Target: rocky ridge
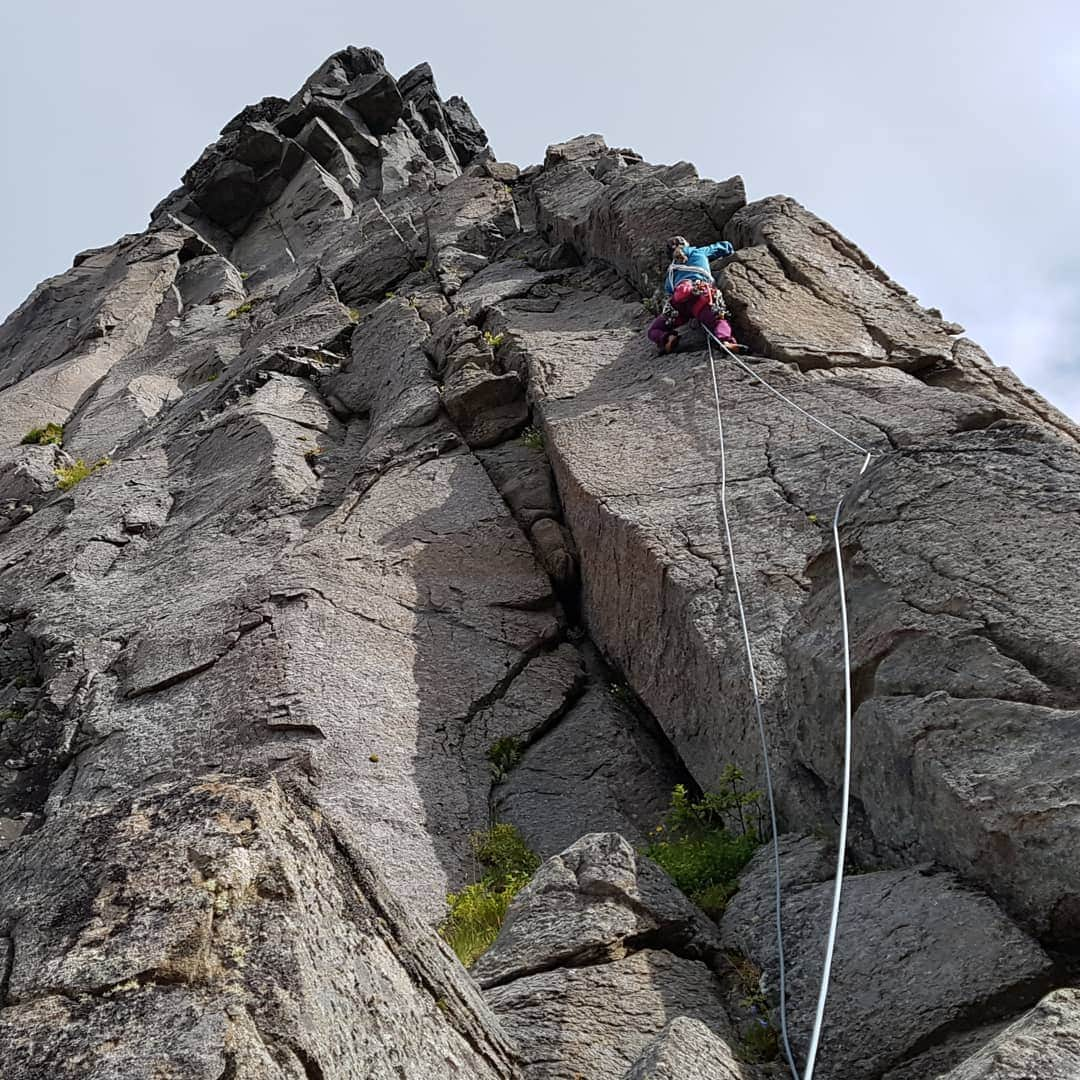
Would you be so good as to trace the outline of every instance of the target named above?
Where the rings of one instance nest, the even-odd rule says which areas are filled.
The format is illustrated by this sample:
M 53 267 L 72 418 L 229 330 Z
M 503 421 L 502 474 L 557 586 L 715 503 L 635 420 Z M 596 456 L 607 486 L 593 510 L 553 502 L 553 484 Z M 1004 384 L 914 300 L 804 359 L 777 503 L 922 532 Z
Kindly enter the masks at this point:
M 719 517 L 715 417 L 700 336 L 660 363 L 642 333 L 666 235 L 731 240 L 737 253 L 715 268 L 755 371 L 876 453 L 843 515 L 857 695 L 852 867 L 819 1077 L 984 1078 L 1072 1077 L 1076 1067 L 1075 956 L 1080 930 L 1076 845 L 1080 740 L 1075 567 L 1080 552 L 1080 430 L 824 222 L 784 196 L 747 203 L 741 179 L 702 180 L 691 165 L 654 166 L 592 134 L 557 144 L 531 169 L 497 161 L 466 102 L 441 98 L 427 64 L 395 80 L 375 50 L 348 48 L 327 60 L 292 99 L 265 98 L 231 120 L 137 234 L 77 256 L 70 270 L 42 284 L 0 328 L 0 1053 L 9 1077 L 403 1078 L 763 1078 L 783 1071 L 742 1060 L 735 954 L 754 962 L 773 1006 L 777 972 L 767 868 L 757 856 L 718 928 L 636 851 L 678 782 L 712 788 L 730 761 L 761 774 Z M 729 440 L 730 498 L 781 806 L 793 1045 L 804 1054 L 830 874 L 823 836 L 835 829 L 840 772 L 835 714 L 842 687 L 828 516 L 860 463 L 728 365 L 719 370 Z M 514 823 L 547 861 L 514 903 L 496 943 L 468 975 L 435 932 L 448 895 L 473 874 L 468 836 L 495 817 Z M 502 739 L 521 749 L 516 769 L 493 776 L 488 753 Z M 63 424 L 63 445 L 21 441 L 46 423 Z M 57 482 L 78 462 L 94 470 L 75 487 Z

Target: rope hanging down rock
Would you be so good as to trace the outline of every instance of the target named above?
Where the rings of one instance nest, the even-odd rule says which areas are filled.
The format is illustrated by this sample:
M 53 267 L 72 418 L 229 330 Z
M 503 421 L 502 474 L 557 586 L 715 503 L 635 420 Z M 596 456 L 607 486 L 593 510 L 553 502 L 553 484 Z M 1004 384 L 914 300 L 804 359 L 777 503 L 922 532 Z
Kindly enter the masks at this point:
M 872 458 L 872 452 L 818 418 L 771 385 L 723 344 L 706 326 L 706 332 L 718 427 L 721 471 L 721 511 L 761 744 L 773 842 L 773 861 L 775 888 L 776 933 L 778 953 L 781 1033 L 784 1051 L 793 1080 L 812 1080 L 820 1039 L 837 933 L 849 816 L 853 702 L 848 617 L 839 522 L 844 503 L 852 487 L 865 472 Z M 865 456 L 857 477 L 837 502 L 832 525 L 838 585 L 845 681 L 845 717 L 841 821 L 829 926 L 818 997 L 805 1070 L 800 1078 L 789 1040 L 786 1012 L 786 970 L 783 943 L 781 904 L 782 887 L 775 803 L 770 761 L 757 677 L 733 546 L 726 498 L 727 468 L 721 403 L 713 349 L 713 341 L 733 361 L 775 396 L 809 420 Z

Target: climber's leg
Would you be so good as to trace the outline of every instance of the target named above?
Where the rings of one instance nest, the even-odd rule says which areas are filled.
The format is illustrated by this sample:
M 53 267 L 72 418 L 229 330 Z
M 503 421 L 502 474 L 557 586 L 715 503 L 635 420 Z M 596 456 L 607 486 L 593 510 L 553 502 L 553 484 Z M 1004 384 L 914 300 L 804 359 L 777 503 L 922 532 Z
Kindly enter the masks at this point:
M 703 301 L 699 306 L 695 318 L 706 328 L 723 344 L 732 352 L 745 351 L 745 347 L 739 344 L 734 338 L 732 329 L 727 319 L 719 315 L 715 306 L 707 301 Z
M 657 346 L 659 353 L 669 354 L 678 350 L 679 339 L 675 329 L 689 320 L 680 312 L 676 312 L 673 319 L 670 314 L 657 316 L 650 325 L 648 332 L 649 339 Z
M 662 347 L 665 338 L 670 331 L 668 321 L 663 315 L 656 317 L 649 326 L 648 332 L 648 336 L 651 341 L 659 347 Z

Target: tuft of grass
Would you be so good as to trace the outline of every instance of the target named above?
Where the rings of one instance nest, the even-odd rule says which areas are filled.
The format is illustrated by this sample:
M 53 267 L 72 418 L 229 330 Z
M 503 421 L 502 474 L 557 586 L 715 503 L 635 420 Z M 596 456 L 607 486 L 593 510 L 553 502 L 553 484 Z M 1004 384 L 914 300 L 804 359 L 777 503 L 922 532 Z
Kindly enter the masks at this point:
M 358 323 L 362 317 L 361 313 L 358 309 L 350 307 L 348 311 L 350 322 L 354 323 Z
M 241 271 L 240 276 L 242 280 L 247 280 L 250 276 L 250 272 L 246 271 Z
M 48 423 L 43 427 L 31 429 L 21 440 L 22 444 L 33 445 L 62 445 L 63 435 L 63 426 L 55 423 Z
M 466 886 L 459 892 L 447 896 L 450 912 L 438 931 L 451 947 L 464 967 L 469 968 L 495 941 L 513 898 L 526 881 L 498 888 L 481 881 Z
M 77 459 L 73 465 L 69 467 L 61 466 L 55 469 L 54 473 L 57 478 L 57 487 L 62 491 L 70 490 L 93 473 L 111 464 L 111 460 L 105 457 L 89 465 L 82 459 Z
M 220 373 L 216 372 L 210 375 L 206 378 L 206 382 L 213 382 L 219 379 Z
M 319 446 L 307 449 L 304 454 L 305 460 L 310 464 L 317 460 L 317 458 L 326 452 L 326 447 Z
M 524 749 L 519 739 L 509 736 L 495 741 L 489 749 L 486 756 L 489 762 L 493 782 L 498 783 L 502 782 L 521 761 Z
M 674 787 L 671 803 L 663 822 L 654 829 L 644 853 L 660 865 L 687 896 L 714 918 L 718 918 L 737 889 L 737 876 L 763 841 L 764 825 L 761 791 L 746 789 L 742 772 L 730 764 L 721 775 L 721 790 L 705 793 L 699 801 L 692 800 L 684 785 Z
M 498 348 L 504 342 L 504 333 L 494 334 L 488 331 L 483 331 L 483 341 L 489 348 L 494 349 Z
M 266 297 L 252 297 L 251 299 L 226 313 L 226 319 L 234 320 L 242 316 L 250 314 L 255 307 L 265 301 Z
M 396 293 L 393 291 L 387 291 L 384 295 L 384 300 L 392 299 L 396 297 Z
M 527 880 L 541 864 L 540 858 L 530 849 L 517 829 L 509 823 L 497 823 L 488 829 L 473 835 L 472 840 L 473 851 L 478 861 L 485 869 L 483 880 L 502 886 L 522 877 Z
M 487 830 L 474 834 L 471 839 L 474 855 L 485 871 L 479 881 L 467 885 L 460 892 L 448 894 L 449 914 L 439 928 L 439 933 L 450 945 L 464 966 L 469 967 L 494 943 L 513 898 L 527 883 L 540 864 L 540 858 L 530 850 L 516 828 L 506 823 L 497 823 Z
M 542 431 L 538 428 L 534 426 L 529 426 L 523 430 L 520 437 L 520 441 L 526 446 L 532 449 L 544 449 L 544 440 Z

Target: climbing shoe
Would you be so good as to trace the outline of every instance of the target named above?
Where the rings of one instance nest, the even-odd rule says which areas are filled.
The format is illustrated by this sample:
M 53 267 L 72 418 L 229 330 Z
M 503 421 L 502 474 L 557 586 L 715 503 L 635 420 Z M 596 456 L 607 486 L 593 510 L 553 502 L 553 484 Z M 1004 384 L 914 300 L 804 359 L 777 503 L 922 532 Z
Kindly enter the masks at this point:
M 670 354 L 678 351 L 679 345 L 679 339 L 677 334 L 671 333 L 666 336 L 661 347 L 661 352 L 665 354 Z

